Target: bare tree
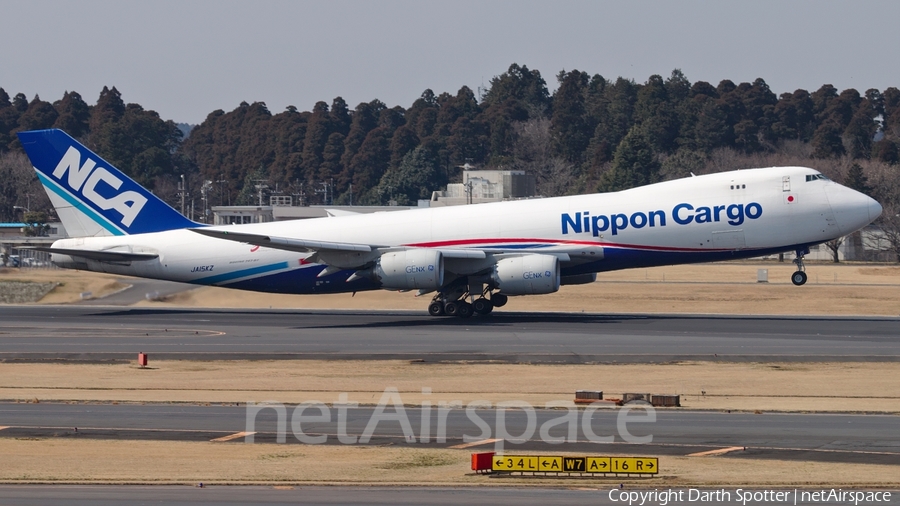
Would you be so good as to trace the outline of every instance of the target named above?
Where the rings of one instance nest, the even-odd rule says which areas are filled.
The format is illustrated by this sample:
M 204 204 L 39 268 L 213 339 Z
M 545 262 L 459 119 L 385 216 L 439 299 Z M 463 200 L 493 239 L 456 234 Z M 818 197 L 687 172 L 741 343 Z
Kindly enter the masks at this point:
M 50 211 L 50 202 L 28 159 L 23 153 L 9 152 L 0 154 L 0 221 L 21 221 L 23 211 Z
M 548 163 L 552 155 L 552 144 L 550 132 L 550 120 L 545 118 L 535 118 L 527 121 L 513 123 L 513 129 L 515 136 L 515 142 L 513 146 L 513 155 L 517 168 L 521 166 L 525 170 Z
M 824 243 L 824 244 L 832 254 L 834 263 L 839 263 L 840 261 L 839 251 L 844 242 L 847 237 L 840 237 Z
M 875 223 L 878 229 L 873 235 L 866 246 L 870 249 L 887 253 L 891 255 L 896 262 L 900 263 L 900 205 L 893 203 L 884 203 L 882 214 Z
M 559 157 L 553 156 L 550 129 L 550 121 L 545 118 L 535 118 L 527 121 L 514 123 L 513 127 L 516 138 L 513 148 L 514 168 L 534 175 L 536 184 L 536 190 L 539 195 L 553 197 L 567 194 L 575 185 L 575 166 Z
M 872 163 L 868 172 L 869 183 L 873 189 L 874 197 L 879 201 L 883 208 L 881 216 L 876 220 L 875 224 L 879 229 L 873 240 L 874 244 L 869 244 L 870 248 L 890 253 L 894 256 L 896 261 L 900 263 L 900 167 L 888 165 L 883 163 Z

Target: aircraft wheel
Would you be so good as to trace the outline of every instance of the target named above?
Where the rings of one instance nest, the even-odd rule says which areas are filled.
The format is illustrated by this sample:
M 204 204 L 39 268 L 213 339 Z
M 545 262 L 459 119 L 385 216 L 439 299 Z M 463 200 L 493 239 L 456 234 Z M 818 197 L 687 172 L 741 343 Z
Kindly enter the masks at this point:
M 475 300 L 472 305 L 475 313 L 481 315 L 486 315 L 492 312 L 494 306 L 491 301 L 483 297 L 482 297 Z
M 797 286 L 801 286 L 801 285 L 805 284 L 808 278 L 806 273 L 803 271 L 797 271 L 792 274 L 791 279 L 792 283 Z
M 467 318 L 473 316 L 474 312 L 472 304 L 466 303 L 468 302 L 460 302 L 456 303 L 457 307 L 456 313 L 455 315 L 461 318 Z
M 444 313 L 449 316 L 457 316 L 460 305 L 459 301 L 453 301 L 447 302 L 444 306 Z
M 508 301 L 508 297 L 503 294 L 497 293 L 492 295 L 490 301 L 494 307 L 503 307 Z
M 445 309 L 443 304 L 439 301 L 432 301 L 428 307 L 428 311 L 431 316 L 441 316 L 445 314 Z

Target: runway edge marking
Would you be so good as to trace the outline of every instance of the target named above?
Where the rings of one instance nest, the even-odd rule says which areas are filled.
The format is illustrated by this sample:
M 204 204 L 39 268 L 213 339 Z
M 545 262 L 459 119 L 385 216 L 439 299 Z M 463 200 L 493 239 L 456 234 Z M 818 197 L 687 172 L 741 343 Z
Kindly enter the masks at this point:
M 687 457 L 695 457 L 714 456 L 721 455 L 737 451 L 742 451 L 747 448 L 734 446 L 736 447 L 732 447 L 722 448 L 706 451 L 688 454 Z
M 480 446 L 486 444 L 494 443 L 500 441 L 500 439 L 485 439 L 483 440 L 461 444 L 448 447 L 448 448 L 453 449 L 463 449 L 470 448 L 476 446 Z

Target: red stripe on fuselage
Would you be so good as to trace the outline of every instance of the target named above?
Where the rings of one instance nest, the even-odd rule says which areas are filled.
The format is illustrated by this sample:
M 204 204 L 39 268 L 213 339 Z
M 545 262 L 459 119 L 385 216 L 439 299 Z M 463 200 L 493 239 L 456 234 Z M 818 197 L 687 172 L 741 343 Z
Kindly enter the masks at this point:
M 411 247 L 434 248 L 460 246 L 486 245 L 520 243 L 534 243 L 554 245 L 586 245 L 613 248 L 681 252 L 705 252 L 730 251 L 730 249 L 682 248 L 677 247 L 655 246 L 585 241 L 558 240 L 531 238 L 499 238 L 497 239 L 466 239 L 409 244 L 405 245 Z

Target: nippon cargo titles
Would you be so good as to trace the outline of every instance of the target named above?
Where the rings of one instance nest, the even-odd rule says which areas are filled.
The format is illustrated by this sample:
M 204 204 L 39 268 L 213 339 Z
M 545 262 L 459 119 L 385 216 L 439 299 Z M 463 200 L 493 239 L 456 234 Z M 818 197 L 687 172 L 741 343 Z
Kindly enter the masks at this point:
M 754 201 L 746 204 L 738 203 L 709 206 L 695 206 L 689 203 L 679 203 L 668 212 L 664 210 L 640 211 L 629 214 L 624 213 L 596 214 L 586 211 L 561 214 L 561 230 L 563 235 L 590 233 L 594 238 L 607 231 L 614 236 L 627 229 L 637 229 L 712 223 L 724 223 L 734 227 L 743 225 L 746 220 L 758 220 L 763 214 L 762 205 Z

